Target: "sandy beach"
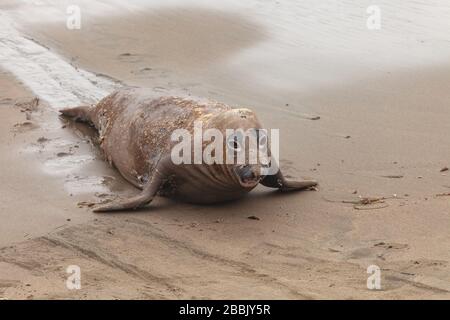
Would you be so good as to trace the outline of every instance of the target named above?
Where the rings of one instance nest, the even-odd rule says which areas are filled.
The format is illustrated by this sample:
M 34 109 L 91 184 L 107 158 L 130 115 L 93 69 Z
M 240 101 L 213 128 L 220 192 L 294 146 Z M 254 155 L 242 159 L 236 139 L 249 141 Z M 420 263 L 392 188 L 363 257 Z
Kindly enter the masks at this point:
M 0 5 L 0 191 L 0 299 L 446 299 L 450 298 L 450 150 L 448 146 L 450 89 L 449 42 L 450 6 L 441 0 L 432 5 L 424 1 L 379 2 L 383 13 L 382 30 L 367 30 L 367 1 L 324 1 L 320 6 L 312 1 L 227 1 L 223 4 L 198 1 L 131 1 L 126 5 L 117 1 L 6 1 Z M 284 195 L 260 186 L 241 201 L 211 206 L 191 205 L 157 197 L 147 209 L 126 213 L 92 214 L 92 205 L 139 192 L 106 163 L 96 145 L 93 130 L 58 117 L 58 109 L 80 103 L 92 103 L 121 86 L 140 86 L 165 94 L 173 92 L 196 95 L 253 109 L 267 128 L 280 128 L 282 170 L 290 177 L 319 180 L 319 190 Z M 66 29 L 67 5 L 76 4 L 81 8 L 82 25 L 80 30 Z M 81 266 L 81 290 L 67 290 L 67 266 Z M 373 264 L 381 269 L 381 290 L 369 290 L 367 268 Z

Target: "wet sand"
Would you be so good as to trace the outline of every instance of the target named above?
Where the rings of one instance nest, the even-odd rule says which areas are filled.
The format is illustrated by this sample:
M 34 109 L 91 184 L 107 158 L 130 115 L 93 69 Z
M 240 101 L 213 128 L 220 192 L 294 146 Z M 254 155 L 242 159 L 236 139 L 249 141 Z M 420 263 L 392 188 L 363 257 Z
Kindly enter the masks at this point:
M 39 126 L 14 127 L 27 120 L 22 103 L 32 101 L 34 95 L 8 73 L 0 74 L 1 124 L 0 159 L 3 165 L 1 194 L 7 194 L 1 208 L 0 298 L 138 298 L 261 298 L 312 299 L 316 298 L 361 299 L 450 298 L 449 197 L 437 195 L 450 191 L 449 173 L 440 170 L 449 165 L 450 151 L 447 146 L 450 70 L 446 64 L 391 67 L 380 57 L 380 68 L 358 69 L 352 81 L 353 69 L 340 66 L 329 72 L 310 56 L 317 51 L 324 60 L 325 52 L 290 41 L 262 53 L 258 48 L 270 47 L 274 30 L 258 20 L 232 11 L 187 6 L 133 11 L 103 19 L 88 15 L 81 30 L 69 31 L 53 23 L 23 23 L 21 30 L 37 42 L 45 45 L 77 67 L 113 78 L 118 83 L 148 87 L 163 93 L 175 90 L 208 97 L 231 104 L 251 106 L 267 127 L 281 128 L 281 166 L 289 176 L 319 179 L 319 191 L 283 195 L 260 187 L 242 201 L 218 206 L 193 206 L 158 198 L 150 208 L 134 213 L 93 215 L 87 206 L 114 196 L 135 193 L 101 158 L 94 145 L 85 141 L 92 139 L 89 130 L 66 124 L 42 101 L 31 114 L 33 123 L 44 123 Z M 74 264 L 82 268 L 82 290 L 70 291 L 65 288 L 66 267 Z M 373 264 L 381 266 L 382 290 L 368 290 L 366 268 Z M 374 205 L 356 205 L 360 197 L 385 197 Z M 428 49 L 418 41 L 416 47 L 417 57 L 412 55 L 404 60 L 421 60 L 420 54 Z M 407 46 L 395 44 L 393 61 L 397 61 Z M 322 64 L 332 66 L 331 53 Z M 344 81 L 335 81 L 341 67 Z M 279 53 L 280 60 L 264 60 Z M 296 71 L 302 68 L 303 60 L 305 73 L 299 76 Z M 248 216 L 256 216 L 261 220 L 249 220 Z M 327 41 L 317 40 L 318 47 Z M 345 59 L 350 66 L 351 54 Z M 307 119 L 319 115 L 319 120 Z

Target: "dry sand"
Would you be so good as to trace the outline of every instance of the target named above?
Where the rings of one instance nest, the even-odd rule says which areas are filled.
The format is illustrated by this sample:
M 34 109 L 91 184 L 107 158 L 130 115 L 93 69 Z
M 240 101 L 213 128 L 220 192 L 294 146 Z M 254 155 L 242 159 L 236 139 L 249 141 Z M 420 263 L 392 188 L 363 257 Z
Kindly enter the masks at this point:
M 247 52 L 256 61 L 264 60 L 264 54 L 249 49 L 271 39 L 271 32 L 247 16 L 214 10 L 182 7 L 130 12 L 123 16 L 95 20 L 89 15 L 81 30 L 69 31 L 54 24 L 23 24 L 22 31 L 81 68 L 116 79 L 118 83 L 143 86 L 162 92 L 178 90 L 253 108 L 267 127 L 281 128 L 281 166 L 288 175 L 320 180 L 319 191 L 283 195 L 260 187 L 244 200 L 220 206 L 194 206 L 157 198 L 148 209 L 132 213 L 94 215 L 87 206 L 118 194 L 122 196 L 136 192 L 103 162 L 91 140 L 93 134 L 82 126 L 65 124 L 45 102 L 33 103 L 34 95 L 9 73 L 0 73 L 0 156 L 1 170 L 0 297 L 11 299 L 21 298 L 108 299 L 182 298 L 367 299 L 450 298 L 450 197 L 436 195 L 450 192 L 450 173 L 440 171 L 450 164 L 448 109 L 450 68 L 444 64 L 411 68 L 387 68 L 362 72 L 354 79 L 321 86 L 296 83 L 295 71 L 286 68 L 274 76 L 270 64 L 264 79 L 258 71 L 262 66 L 250 63 L 237 53 Z M 82 289 L 70 291 L 65 286 L 68 265 L 79 265 L 82 271 Z M 381 268 L 382 290 L 367 290 L 367 267 L 373 264 Z M 360 197 L 386 197 L 382 202 L 364 206 L 353 205 Z M 284 50 L 307 50 L 291 42 Z M 308 120 L 308 115 L 320 115 L 320 120 Z M 286 86 L 281 79 L 291 79 Z M 314 71 L 308 76 L 315 81 Z

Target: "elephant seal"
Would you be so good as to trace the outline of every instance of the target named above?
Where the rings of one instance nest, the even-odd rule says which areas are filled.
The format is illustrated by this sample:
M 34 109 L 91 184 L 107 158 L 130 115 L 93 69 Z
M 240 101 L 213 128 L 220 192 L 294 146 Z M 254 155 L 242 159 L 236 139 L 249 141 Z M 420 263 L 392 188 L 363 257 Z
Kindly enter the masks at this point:
M 196 123 L 201 122 L 204 128 L 213 128 L 225 134 L 227 129 L 262 129 L 257 117 L 251 110 L 244 108 L 232 108 L 224 104 L 199 98 L 170 96 L 161 96 L 149 90 L 135 88 L 119 89 L 103 99 L 94 106 L 83 106 L 60 110 L 61 114 L 74 120 L 88 123 L 98 129 L 100 145 L 109 163 L 115 166 L 126 180 L 143 191 L 137 196 L 94 209 L 94 212 L 105 212 L 140 208 L 150 203 L 156 195 L 166 196 L 193 203 L 215 203 L 240 198 L 254 188 L 260 183 L 265 186 L 286 191 L 307 189 L 316 185 L 316 181 L 287 181 L 279 169 L 271 175 L 262 175 L 262 163 L 225 164 L 215 163 L 188 163 L 174 164 L 172 152 L 176 144 L 172 137 L 173 130 L 182 129 L 189 133 L 194 133 Z M 238 149 L 237 139 L 233 138 L 232 143 L 221 143 L 221 147 Z M 200 152 L 205 150 L 206 146 L 203 142 L 200 147 Z

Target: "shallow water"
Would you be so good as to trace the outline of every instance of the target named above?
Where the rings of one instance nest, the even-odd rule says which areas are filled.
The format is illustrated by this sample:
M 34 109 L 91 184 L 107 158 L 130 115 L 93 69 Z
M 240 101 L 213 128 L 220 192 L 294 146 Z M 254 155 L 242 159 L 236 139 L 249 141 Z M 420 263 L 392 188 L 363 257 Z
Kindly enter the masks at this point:
M 7 16 L 5 12 L 0 12 L 0 67 L 10 72 L 21 81 L 40 98 L 44 100 L 52 107 L 57 109 L 69 106 L 78 105 L 88 102 L 94 102 L 105 96 L 114 87 L 114 83 L 109 82 L 107 79 L 103 79 L 83 70 L 79 70 L 64 59 L 53 53 L 46 47 L 23 35 L 13 27 L 13 20 Z
M 107 26 L 104 32 L 108 32 L 108 23 L 120 22 L 121 17 L 132 15 L 138 20 L 145 17 L 145 21 L 157 27 L 144 30 L 135 26 L 137 34 L 135 41 L 150 41 L 159 35 L 159 39 L 150 53 L 157 58 L 166 52 L 171 53 L 159 61 L 164 65 L 193 73 L 196 69 L 215 63 L 221 66 L 214 72 L 221 72 L 225 78 L 251 81 L 253 86 L 267 87 L 275 90 L 308 92 L 344 82 L 355 83 L 358 79 L 374 76 L 383 72 L 446 64 L 450 53 L 450 43 L 448 33 L 450 26 L 450 4 L 446 1 L 377 1 L 381 16 L 381 30 L 369 30 L 366 23 L 370 15 L 366 10 L 373 2 L 356 0 L 334 1 L 240 1 L 232 0 L 217 2 L 196 0 L 180 1 L 152 1 L 134 0 L 125 2 L 117 1 L 21 1 L 4 12 L 0 19 L 1 34 L 0 65 L 14 73 L 43 97 L 59 104 L 66 102 L 75 103 L 80 96 L 87 99 L 95 99 L 103 95 L 102 91 L 93 89 L 91 75 L 81 74 L 72 68 L 68 62 L 59 61 L 53 54 L 44 52 L 37 44 L 21 37 L 10 26 L 7 16 L 16 21 L 16 26 L 26 32 L 32 25 L 46 25 L 50 28 L 65 30 L 66 9 L 69 4 L 80 5 L 83 29 L 98 24 Z M 240 46 L 234 49 L 228 44 L 232 44 Z M 196 51 L 193 42 L 200 45 Z M 99 87 L 109 87 L 106 82 Z M 70 90 L 68 84 L 75 85 Z

